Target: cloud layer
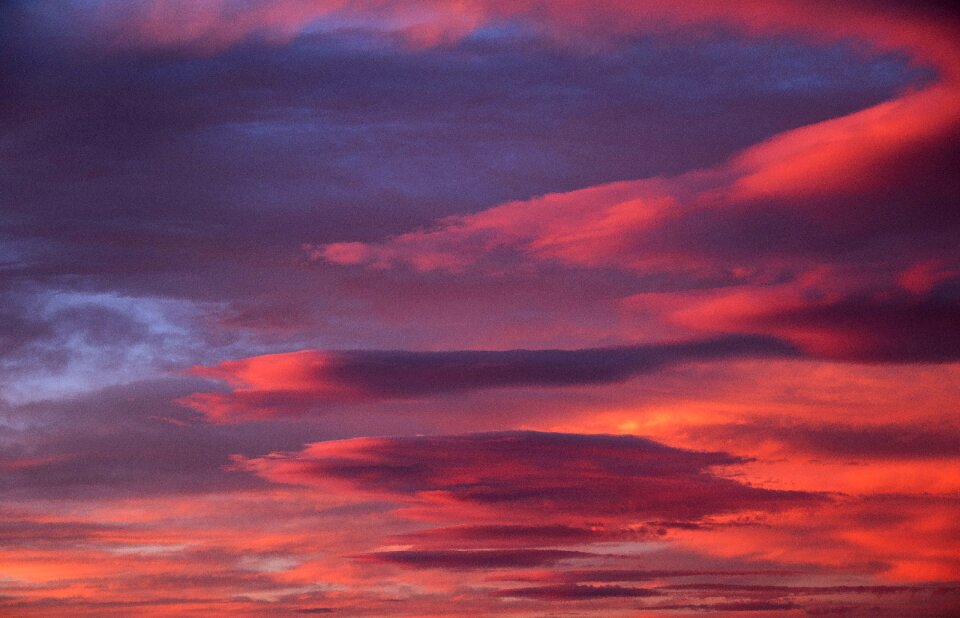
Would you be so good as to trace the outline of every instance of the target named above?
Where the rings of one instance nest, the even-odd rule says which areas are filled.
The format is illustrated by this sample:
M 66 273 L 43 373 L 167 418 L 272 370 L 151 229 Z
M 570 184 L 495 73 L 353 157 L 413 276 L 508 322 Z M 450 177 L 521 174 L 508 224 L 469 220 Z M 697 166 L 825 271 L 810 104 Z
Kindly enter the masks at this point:
M 954 417 L 960 403 L 960 181 L 960 18 L 940 2 L 753 0 L 727 2 L 620 0 L 13 0 L 0 7 L 0 454 L 0 614 L 20 616 L 554 616 L 949 616 L 960 608 L 960 430 Z

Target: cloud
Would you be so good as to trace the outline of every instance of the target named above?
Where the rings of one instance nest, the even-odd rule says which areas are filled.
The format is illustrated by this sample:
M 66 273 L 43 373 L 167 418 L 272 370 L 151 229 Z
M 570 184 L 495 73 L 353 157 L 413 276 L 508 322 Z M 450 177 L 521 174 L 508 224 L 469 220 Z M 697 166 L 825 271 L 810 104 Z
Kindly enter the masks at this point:
M 960 221 L 950 205 L 960 192 L 960 185 L 943 170 L 954 168 L 960 157 L 955 146 L 960 130 L 955 111 L 960 105 L 960 90 L 948 79 L 937 84 L 844 116 L 787 131 L 742 151 L 723 164 L 687 171 L 683 174 L 612 183 L 503 204 L 481 212 L 439 219 L 432 227 L 398 235 L 379 243 L 326 244 L 312 249 L 312 258 L 343 264 L 365 264 L 378 270 L 403 265 L 419 271 L 495 270 L 503 259 L 528 263 L 558 262 L 578 266 L 619 268 L 636 271 L 675 270 L 721 264 L 745 268 L 744 260 L 798 260 L 815 254 L 821 263 L 844 262 L 855 249 L 859 261 L 887 259 L 893 246 L 904 249 L 910 259 L 932 248 L 911 246 L 918 237 L 950 253 L 946 230 L 955 231 Z
M 833 458 L 892 459 L 939 459 L 960 457 L 960 429 L 948 420 L 936 425 L 919 422 L 886 424 L 864 423 L 826 423 L 820 424 L 789 422 L 775 422 L 763 419 L 753 419 L 748 422 L 725 425 L 709 425 L 696 428 L 698 433 L 709 434 L 715 439 L 727 441 L 765 443 L 772 441 L 782 444 L 783 450 L 792 454 L 805 453 Z
M 455 436 L 431 436 L 396 438 L 371 438 L 315 443 L 298 453 L 275 453 L 262 458 L 236 458 L 236 469 L 252 472 L 274 482 L 322 486 L 327 484 L 415 503 L 463 505 L 482 512 L 539 514 L 548 522 L 552 512 L 565 523 L 575 516 L 612 521 L 636 521 L 644 518 L 694 520 L 708 515 L 754 509 L 774 510 L 818 502 L 821 498 L 808 493 L 762 489 L 715 475 L 709 468 L 739 464 L 745 460 L 722 453 L 684 451 L 636 437 L 525 432 L 501 432 Z
M 691 610 L 699 612 L 779 612 L 803 609 L 803 606 L 790 602 L 746 601 L 739 602 L 688 604 L 655 605 L 650 609 L 671 610 Z
M 746 584 L 704 583 L 694 583 L 692 584 L 672 584 L 664 586 L 664 588 L 682 590 L 708 590 L 722 592 L 729 592 L 771 593 L 779 595 L 801 595 L 846 593 L 869 594 L 877 595 L 918 590 L 932 590 L 931 586 L 835 586 L 821 587 L 799 586 L 777 586 Z
M 272 426 L 229 426 L 200 423 L 171 401 L 198 388 L 196 379 L 170 379 L 138 382 L 56 400 L 43 400 L 18 405 L 0 404 L 0 438 L 5 446 L 0 454 L 0 491 L 9 499 L 24 501 L 36 500 L 117 499 L 161 495 L 170 496 L 248 490 L 263 484 L 223 470 L 233 452 L 259 453 L 283 443 L 292 449 L 302 444 L 306 432 L 321 438 L 327 434 L 319 428 Z
M 430 228 L 398 235 L 379 243 L 328 244 L 311 249 L 312 258 L 342 264 L 362 264 L 375 269 L 407 266 L 417 271 L 498 272 L 508 263 L 539 264 L 559 263 L 577 267 L 618 268 L 641 273 L 672 273 L 716 268 L 747 269 L 770 264 L 803 265 L 813 255 L 820 264 L 845 264 L 854 255 L 861 264 L 875 261 L 885 267 L 892 248 L 903 252 L 905 262 L 952 254 L 947 234 L 955 232 L 960 221 L 949 206 L 960 191 L 960 186 L 941 172 L 955 166 L 959 156 L 954 146 L 960 128 L 953 113 L 960 99 L 953 91 L 934 89 L 850 115 L 788 132 L 741 154 L 728 164 L 671 177 L 621 182 L 503 204 L 482 212 L 442 219 Z
M 571 302 L 573 284 L 624 289 L 727 285 L 730 272 L 748 262 L 759 270 L 776 269 L 753 246 L 827 255 L 873 238 L 869 224 L 884 226 L 886 242 L 913 235 L 884 253 L 926 258 L 938 248 L 917 249 L 916 236 L 934 234 L 922 221 L 952 216 L 952 209 L 918 205 L 917 195 L 949 197 L 950 139 L 927 114 L 929 104 L 888 105 L 852 124 L 887 126 L 893 136 L 918 135 L 917 156 L 895 153 L 876 175 L 898 186 L 896 203 L 842 222 L 842 233 L 812 214 L 797 225 L 793 196 L 779 204 L 767 191 L 723 210 L 686 202 L 689 198 L 771 168 L 771 164 L 846 134 L 844 123 L 752 149 L 725 173 L 730 156 L 776 134 L 879 104 L 909 85 L 924 87 L 935 77 L 916 43 L 923 13 L 882 6 L 903 19 L 897 28 L 876 26 L 872 6 L 812 12 L 800 4 L 783 3 L 778 25 L 765 10 L 653 3 L 603 4 L 584 16 L 574 3 L 539 12 L 534 4 L 474 3 L 465 17 L 448 4 L 262 2 L 101 2 L 94 11 L 81 3 L 13 3 L 5 12 L 5 70 L 15 78 L 0 120 L 7 130 L 0 157 L 10 166 L 9 204 L 0 233 L 22 253 L 3 273 L 48 289 L 94 289 L 132 298 L 185 298 L 204 303 L 210 319 L 189 323 L 190 336 L 209 335 L 250 345 L 246 354 L 301 347 L 483 347 L 484 342 L 450 343 L 481 325 L 500 334 L 510 320 L 489 318 L 496 310 L 530 316 L 510 346 L 538 347 L 533 330 L 581 334 L 582 315 L 604 310 Z M 381 273 L 382 280 L 320 262 L 305 266 L 303 243 L 342 262 L 390 260 L 431 268 L 473 268 L 475 253 L 490 258 L 530 300 L 522 308 L 508 292 L 482 309 L 429 279 Z M 390 38 L 412 23 L 440 28 L 442 45 L 409 47 Z M 455 283 L 466 295 L 499 283 L 473 271 Z M 869 53 L 835 39 L 840 25 L 877 46 Z M 567 268 L 548 283 L 542 273 L 525 271 L 530 259 Z M 413 231 L 433 221 L 448 240 L 435 246 Z M 628 339 L 601 332 L 576 346 Z M 698 23 L 679 45 L 666 31 Z M 704 23 L 742 24 L 736 35 Z M 938 225 L 941 247 L 952 238 L 952 227 Z M 721 169 L 719 181 L 687 171 Z M 884 123 L 916 111 L 914 124 Z M 605 40 L 606 46 L 574 44 L 585 37 Z M 405 233 L 417 238 L 416 247 L 403 247 Z M 549 345 L 570 346 L 559 333 Z M 629 276 L 604 271 L 628 266 Z M 413 285 L 432 294 L 405 294 Z M 934 27 L 926 45 L 940 42 Z M 784 29 L 803 36 L 781 38 Z
M 913 295 L 887 291 L 870 295 L 827 293 L 818 299 L 816 287 L 806 290 L 796 288 L 734 291 L 699 303 L 694 302 L 676 312 L 673 319 L 696 328 L 718 331 L 762 333 L 789 341 L 811 356 L 836 360 L 868 362 L 952 362 L 960 359 L 960 300 L 949 295 Z
M 490 548 L 495 547 L 532 547 L 555 546 L 629 540 L 641 540 L 657 536 L 653 530 L 640 527 L 621 528 L 594 526 L 576 526 L 558 523 L 550 525 L 498 524 L 452 526 L 429 529 L 398 536 L 395 540 L 399 543 L 411 543 L 420 548 L 449 546 Z
M 472 276 L 495 276 L 518 265 L 535 271 L 547 264 L 595 270 L 612 269 L 675 280 L 691 273 L 739 272 L 744 286 L 761 287 L 778 277 L 797 279 L 819 268 L 840 272 L 858 266 L 857 275 L 832 281 L 844 287 L 844 297 L 775 312 L 752 306 L 757 323 L 741 323 L 743 330 L 781 331 L 814 357 L 871 362 L 948 362 L 956 360 L 956 297 L 907 299 L 889 295 L 902 284 L 924 292 L 931 286 L 902 276 L 917 264 L 959 260 L 954 239 L 960 231 L 960 220 L 953 205 L 960 194 L 960 184 L 946 170 L 957 168 L 960 97 L 955 45 L 957 22 L 919 11 L 915 14 L 888 4 L 873 8 L 907 17 L 910 24 L 896 29 L 856 17 L 860 6 L 845 14 L 864 28 L 857 33 L 882 49 L 899 48 L 936 67 L 938 77 L 880 103 L 842 116 L 787 131 L 752 146 L 722 163 L 676 174 L 605 184 L 505 203 L 483 211 L 437 219 L 432 226 L 396 235 L 382 241 L 316 244 L 307 249 L 311 259 L 346 266 L 363 266 L 376 272 L 400 268 L 422 273 L 444 272 Z M 836 15 L 819 17 L 819 25 L 795 5 L 786 10 L 785 26 L 835 37 Z M 761 29 L 770 26 L 760 17 L 731 8 L 731 16 Z
M 762 4 L 749 1 L 723 7 L 693 2 L 680 2 L 667 5 L 656 2 L 602 2 L 587 12 L 577 3 L 563 3 L 544 10 L 538 0 L 511 2 L 484 0 L 465 5 L 452 5 L 441 0 L 415 0 L 401 5 L 374 0 L 346 3 L 335 0 L 272 0 L 254 4 L 219 0 L 202 0 L 185 5 L 175 0 L 100 0 L 93 11 L 86 4 L 38 2 L 32 12 L 21 9 L 27 19 L 74 27 L 74 44 L 112 48 L 164 47 L 208 54 L 256 37 L 274 44 L 286 44 L 302 33 L 357 29 L 395 35 L 415 47 L 449 44 L 478 33 L 489 36 L 499 28 L 533 27 L 565 44 L 614 40 L 649 23 L 672 28 L 718 22 L 737 25 L 750 32 L 804 31 L 809 36 L 836 38 L 855 32 L 873 39 L 874 44 L 895 46 L 924 41 L 927 49 L 936 47 L 930 36 L 936 25 L 953 22 L 952 13 L 933 3 L 908 4 L 880 0 L 840 6 L 822 5 L 815 10 L 792 0 L 776 0 Z M 878 13 L 887 19 L 870 19 Z
M 731 3 L 627 1 L 448 0 L 12 0 L 0 6 L 0 158 L 4 204 L 0 217 L 0 387 L 17 401 L 0 401 L 0 614 L 23 616 L 343 614 L 351 616 L 686 612 L 952 616 L 958 606 L 957 478 L 943 462 L 958 454 L 950 382 L 956 377 L 959 284 L 958 16 L 933 2 L 753 0 Z M 525 432 L 514 428 L 652 432 L 657 438 Z M 197 375 L 168 377 L 192 365 Z
M 661 593 L 651 589 L 620 586 L 559 585 L 549 586 L 517 588 L 501 590 L 497 592 L 497 596 L 539 599 L 555 601 L 571 601 L 607 598 L 635 598 L 660 596 Z
M 358 555 L 357 560 L 390 563 L 412 568 L 426 568 L 459 570 L 517 568 L 528 568 L 555 564 L 561 561 L 588 558 L 593 554 L 579 551 L 536 549 L 497 550 L 487 549 L 483 550 L 411 550 L 380 552 Z
M 590 289 L 635 289 L 637 284 L 617 274 L 557 272 L 550 281 L 505 263 L 515 294 L 482 277 L 378 280 L 326 264 L 305 264 L 303 243 L 370 242 L 494 205 L 629 179 L 681 174 L 691 168 L 718 165 L 733 153 L 774 134 L 878 103 L 929 72 L 908 65 L 902 53 L 865 57 L 854 48 L 767 37 L 732 41 L 728 35 L 697 36 L 676 46 L 660 35 L 630 36 L 606 52 L 556 45 L 540 30 L 496 30 L 428 50 L 385 43 L 358 23 L 359 30 L 307 31 L 283 44 L 256 35 L 271 28 L 271 3 L 98 2 L 96 11 L 78 3 L 19 3 L 4 5 L 3 70 L 12 84 L 0 114 L 9 203 L 0 222 L 3 243 L 0 285 L 23 285 L 35 299 L 83 291 L 150 304 L 157 301 L 199 310 L 176 341 L 204 340 L 188 355 L 200 358 L 209 345 L 235 344 L 250 353 L 319 345 L 344 348 L 423 347 L 457 349 L 450 339 L 470 335 L 478 325 L 507 329 L 497 311 L 517 313 L 531 326 L 512 346 L 534 346 L 527 333 L 538 328 L 578 334 L 572 323 L 595 309 L 570 301 L 576 293 L 596 303 Z M 174 29 L 162 45 L 120 47 L 84 29 L 98 18 L 119 20 L 127 34 L 197 19 L 199 25 Z M 215 40 L 222 25 L 231 44 L 199 55 L 179 45 Z M 275 10 L 306 20 L 319 4 L 281 5 Z M 17 313 L 8 320 L 26 333 L 34 316 Z M 96 49 L 64 49 L 64 41 L 75 37 Z M 657 285 L 686 285 L 689 278 L 677 273 Z M 174 338 L 138 342 L 152 350 Z M 355 9 L 376 22 L 376 10 Z M 484 302 L 467 302 L 468 295 L 488 297 Z M 388 318 L 376 307 L 388 303 Z M 413 285 L 424 294 L 405 294 Z M 98 367 L 97 376 L 116 375 Z
M 518 577 L 515 581 L 528 581 L 551 582 L 559 584 L 573 584 L 585 582 L 599 583 L 622 582 L 638 582 L 655 581 L 676 578 L 688 578 L 692 577 L 716 579 L 722 577 L 736 578 L 754 576 L 782 577 L 795 574 L 787 571 L 768 570 L 764 571 L 728 570 L 656 570 L 634 569 L 594 569 L 590 570 L 578 570 L 554 571 L 547 573 Z
M 191 371 L 198 376 L 225 381 L 234 388 L 230 393 L 197 393 L 178 400 L 183 404 L 197 409 L 215 421 L 304 415 L 329 404 L 424 397 L 438 394 L 496 388 L 549 387 L 614 383 L 677 364 L 740 357 L 791 357 L 794 353 L 790 347 L 770 338 L 733 336 L 699 341 L 574 350 L 457 351 L 449 352 L 364 351 L 333 352 L 307 351 L 268 355 L 224 362 L 212 367 L 196 367 Z

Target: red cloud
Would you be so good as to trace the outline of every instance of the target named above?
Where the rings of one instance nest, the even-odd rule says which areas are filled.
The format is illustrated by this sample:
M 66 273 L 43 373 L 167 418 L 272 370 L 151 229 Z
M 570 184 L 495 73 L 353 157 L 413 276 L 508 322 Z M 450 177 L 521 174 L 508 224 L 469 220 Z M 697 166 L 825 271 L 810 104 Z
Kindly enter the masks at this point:
M 421 550 L 420 549 L 371 553 L 357 556 L 358 560 L 390 563 L 413 568 L 424 568 L 458 570 L 484 570 L 510 568 L 526 568 L 553 565 L 561 561 L 588 558 L 593 555 L 587 552 L 550 549 L 466 550 Z
M 720 453 L 677 450 L 648 440 L 623 436 L 505 432 L 456 436 L 365 439 L 314 443 L 300 453 L 276 454 L 256 459 L 237 458 L 236 466 L 276 482 L 312 485 L 332 484 L 407 501 L 468 506 L 482 513 L 519 512 L 557 515 L 566 523 L 572 515 L 613 521 L 637 521 L 645 518 L 691 520 L 713 514 L 752 509 L 780 509 L 793 505 L 817 502 L 817 496 L 798 492 L 766 490 L 749 486 L 710 473 L 710 467 L 743 463 L 741 459 Z
M 737 257 L 727 250 L 696 242 L 725 225 L 749 230 L 748 218 L 772 219 L 767 234 L 779 224 L 781 233 L 814 234 L 810 241 L 844 244 L 861 229 L 861 240 L 875 235 L 878 224 L 939 226 L 960 224 L 953 205 L 960 188 L 944 171 L 955 168 L 959 158 L 954 145 L 960 132 L 960 53 L 957 23 L 919 12 L 912 13 L 887 5 L 864 10 L 860 5 L 824 6 L 812 12 L 808 5 L 789 2 L 705 4 L 640 2 L 600 4 L 592 20 L 603 22 L 608 31 L 621 32 L 652 17 L 682 23 L 725 19 L 750 31 L 795 30 L 828 40 L 857 35 L 882 50 L 907 50 L 917 61 L 935 64 L 941 79 L 936 84 L 850 115 L 790 131 L 749 149 L 725 164 L 709 170 L 695 170 L 671 179 L 658 178 L 617 183 L 502 205 L 483 212 L 439 220 L 433 229 L 402 234 L 381 243 L 336 243 L 308 249 L 312 257 L 340 264 L 366 264 L 379 268 L 405 264 L 419 271 L 459 271 L 507 253 L 534 261 L 559 261 L 572 264 L 647 270 L 675 270 Z M 572 27 L 572 16 L 583 17 L 574 3 L 559 3 L 546 17 L 562 28 Z M 775 257 L 784 243 L 774 236 L 767 241 Z M 478 4 L 494 16 L 502 9 L 496 2 Z M 520 2 L 518 14 L 530 8 Z
M 815 286 L 809 290 L 785 288 L 763 290 L 737 290 L 675 310 L 674 319 L 680 323 L 699 329 L 745 333 L 762 333 L 789 341 L 811 357 L 866 362 L 951 362 L 960 359 L 960 303 L 949 297 L 907 295 L 895 292 L 876 293 L 872 295 L 828 294 L 818 298 Z
M 631 377 L 685 362 L 745 356 L 792 356 L 792 347 L 768 338 L 734 336 L 696 341 L 575 350 L 454 351 L 446 352 L 368 351 L 329 352 L 309 351 L 267 355 L 223 362 L 213 367 L 195 367 L 191 372 L 201 376 L 225 381 L 235 389 L 229 393 L 198 393 L 179 399 L 180 403 L 195 408 L 217 421 L 285 416 L 302 416 L 330 404 L 410 398 L 481 389 L 533 386 L 548 387 L 621 382 Z
M 890 293 L 900 287 L 921 296 L 954 276 L 960 221 L 960 183 L 952 172 L 960 165 L 960 56 L 958 23 L 938 13 L 911 12 L 890 3 L 810 7 L 794 3 L 756 4 L 747 2 L 717 7 L 679 3 L 666 10 L 643 3 L 602 5 L 595 20 L 602 21 L 617 13 L 621 19 L 614 31 L 629 29 L 636 19 L 653 14 L 680 24 L 712 19 L 731 20 L 752 33 L 791 29 L 825 41 L 848 35 L 868 40 L 877 50 L 905 50 L 918 62 L 931 63 L 939 73 L 936 81 L 868 109 L 784 133 L 748 149 L 721 165 L 672 177 L 621 182 L 499 205 L 486 211 L 441 219 L 432 228 L 401 234 L 377 243 L 337 243 L 307 248 L 313 258 L 339 264 L 361 264 L 376 269 L 406 266 L 418 271 L 464 272 L 473 269 L 495 274 L 522 263 L 534 266 L 555 263 L 578 267 L 623 269 L 647 276 L 671 277 L 681 273 L 742 273 L 741 283 L 766 285 L 777 271 L 799 279 L 826 266 L 840 272 L 854 262 L 860 266 L 856 275 L 823 282 L 837 292 L 833 297 L 789 298 L 757 288 L 682 311 L 684 324 L 736 332 L 761 333 L 783 338 L 813 357 L 866 362 L 950 362 L 958 359 L 960 323 L 956 295 L 916 298 Z M 562 25 L 575 11 L 565 3 L 549 16 Z
M 548 586 L 516 588 L 501 590 L 497 594 L 502 597 L 512 597 L 542 599 L 560 601 L 572 601 L 605 598 L 634 598 L 660 596 L 662 593 L 652 589 L 621 586 L 560 585 Z

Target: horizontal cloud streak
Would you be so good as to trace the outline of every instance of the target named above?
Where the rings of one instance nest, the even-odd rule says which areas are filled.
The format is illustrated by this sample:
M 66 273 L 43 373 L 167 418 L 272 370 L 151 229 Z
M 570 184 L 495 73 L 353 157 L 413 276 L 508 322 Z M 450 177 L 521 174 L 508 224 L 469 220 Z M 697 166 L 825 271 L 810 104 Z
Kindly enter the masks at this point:
M 359 491 L 402 499 L 458 503 L 484 511 L 550 513 L 564 516 L 579 515 L 603 519 L 644 518 L 691 520 L 713 514 L 752 509 L 783 509 L 794 505 L 815 504 L 822 499 L 814 494 L 754 488 L 710 473 L 709 468 L 744 463 L 743 459 L 720 453 L 678 450 L 649 440 L 627 436 L 560 434 L 532 432 L 504 432 L 468 435 L 365 439 L 315 443 L 298 453 L 277 453 L 261 458 L 236 458 L 236 467 L 279 483 L 348 486 Z
M 195 375 L 226 381 L 235 389 L 229 393 L 199 393 L 183 398 L 180 402 L 203 412 L 214 420 L 300 416 L 310 413 L 317 405 L 421 397 L 446 393 L 496 388 L 571 386 L 614 383 L 677 364 L 747 357 L 790 357 L 796 355 L 791 346 L 771 338 L 748 336 L 732 336 L 698 341 L 573 350 L 528 350 L 439 352 L 367 351 L 332 352 L 306 351 L 262 356 L 224 362 L 212 367 L 196 367 L 192 371 Z
M 707 425 L 696 429 L 701 435 L 709 434 L 712 438 L 727 441 L 766 443 L 775 442 L 783 445 L 783 450 L 792 454 L 803 453 L 833 458 L 858 458 L 883 460 L 942 459 L 960 458 L 960 428 L 952 421 L 944 421 L 937 425 L 918 422 L 910 424 L 843 424 L 839 423 L 807 424 L 784 422 L 777 423 L 762 419 L 754 419 L 749 422 L 729 425 Z
M 572 601 L 605 598 L 635 598 L 661 596 L 661 593 L 651 589 L 617 586 L 562 585 L 554 586 L 530 587 L 508 589 L 499 591 L 496 596 L 556 600 L 565 600 Z
M 960 297 L 954 297 L 955 280 L 942 284 L 943 290 L 924 294 L 907 294 L 902 291 L 877 293 L 871 295 L 827 294 L 819 298 L 800 286 L 784 289 L 773 288 L 761 291 L 737 290 L 700 303 L 692 302 L 674 314 L 674 320 L 701 330 L 762 333 L 789 341 L 811 356 L 840 360 L 868 362 L 952 362 L 960 359 Z
M 389 563 L 414 568 L 449 569 L 458 570 L 480 570 L 510 568 L 525 568 L 552 565 L 565 560 L 588 558 L 593 554 L 579 551 L 531 549 L 519 549 L 515 550 L 412 550 L 381 552 L 359 555 L 357 560 Z

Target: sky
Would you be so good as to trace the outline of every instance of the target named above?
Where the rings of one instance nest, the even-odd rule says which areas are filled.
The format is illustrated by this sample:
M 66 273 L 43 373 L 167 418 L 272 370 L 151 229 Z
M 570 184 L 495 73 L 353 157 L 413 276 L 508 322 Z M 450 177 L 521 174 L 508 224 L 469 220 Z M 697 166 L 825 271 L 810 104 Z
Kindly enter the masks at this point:
M 641 617 L 766 616 L 943 617 L 960 612 L 960 24 L 960 15 L 937 2 L 789 0 L 11 0 L 0 5 L 0 616 L 60 616 Z

